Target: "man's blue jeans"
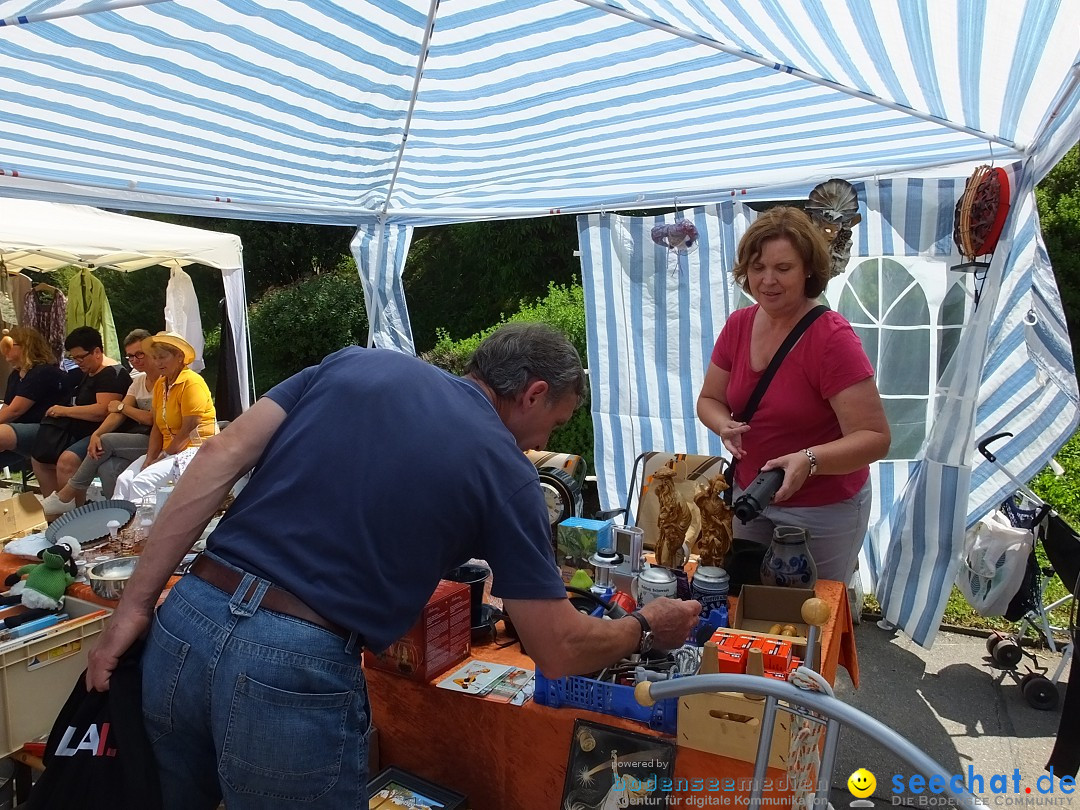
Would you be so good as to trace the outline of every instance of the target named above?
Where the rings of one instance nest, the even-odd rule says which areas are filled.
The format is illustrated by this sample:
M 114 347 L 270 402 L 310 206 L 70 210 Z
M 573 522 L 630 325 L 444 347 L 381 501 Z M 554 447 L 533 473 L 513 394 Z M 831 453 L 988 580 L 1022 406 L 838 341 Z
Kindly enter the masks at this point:
M 143 661 L 143 714 L 158 765 L 166 810 L 214 810 L 223 796 L 228 810 L 272 810 L 306 805 L 321 808 L 367 808 L 367 742 L 370 714 L 358 645 L 312 624 L 258 607 L 268 583 L 247 574 L 235 594 L 228 594 L 189 573 L 180 580 L 156 614 Z M 242 597 L 257 583 L 248 601 Z

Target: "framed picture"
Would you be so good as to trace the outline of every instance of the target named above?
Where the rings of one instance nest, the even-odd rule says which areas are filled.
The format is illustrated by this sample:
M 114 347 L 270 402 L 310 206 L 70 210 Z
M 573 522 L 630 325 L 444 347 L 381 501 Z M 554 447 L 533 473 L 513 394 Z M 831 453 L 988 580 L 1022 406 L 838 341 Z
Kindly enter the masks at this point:
M 393 767 L 384 770 L 368 783 L 369 810 L 465 810 L 465 796 L 425 780 L 409 772 Z
M 667 808 L 672 779 L 676 747 L 673 743 L 657 737 L 578 719 L 573 732 L 561 806 L 562 810 L 625 808 Z

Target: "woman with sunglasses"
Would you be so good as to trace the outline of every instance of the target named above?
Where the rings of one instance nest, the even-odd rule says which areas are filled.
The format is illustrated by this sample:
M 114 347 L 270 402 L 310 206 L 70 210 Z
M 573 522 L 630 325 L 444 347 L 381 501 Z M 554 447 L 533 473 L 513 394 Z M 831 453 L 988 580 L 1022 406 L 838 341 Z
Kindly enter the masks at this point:
M 40 420 L 53 405 L 64 403 L 67 399 L 66 375 L 59 368 L 52 350 L 43 336 L 33 328 L 15 325 L 4 339 L 5 355 L 13 369 L 7 383 L 3 406 L 0 410 L 0 467 L 21 465 L 30 454 Z

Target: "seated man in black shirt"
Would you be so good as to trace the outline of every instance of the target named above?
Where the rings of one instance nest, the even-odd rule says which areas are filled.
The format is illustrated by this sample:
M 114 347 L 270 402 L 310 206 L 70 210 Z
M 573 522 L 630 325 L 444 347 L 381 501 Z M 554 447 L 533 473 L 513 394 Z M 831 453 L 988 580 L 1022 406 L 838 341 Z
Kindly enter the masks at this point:
M 75 441 L 66 449 L 82 457 L 86 455 L 91 434 L 109 414 L 109 402 L 122 400 L 130 386 L 131 380 L 127 370 L 104 355 L 102 337 L 98 331 L 90 327 L 78 327 L 65 338 L 65 349 L 69 358 L 77 364 L 82 377 L 74 391 L 74 405 L 55 405 L 48 409 L 46 416 L 54 418 L 64 418 Z M 33 467 L 42 495 L 49 495 L 57 489 L 56 458 L 41 458 L 33 456 Z

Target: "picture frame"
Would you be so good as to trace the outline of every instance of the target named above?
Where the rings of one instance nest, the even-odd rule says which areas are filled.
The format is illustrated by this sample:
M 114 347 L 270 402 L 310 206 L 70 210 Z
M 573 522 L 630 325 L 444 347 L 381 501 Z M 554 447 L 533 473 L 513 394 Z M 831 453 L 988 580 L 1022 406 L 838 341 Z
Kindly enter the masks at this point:
M 426 780 L 410 772 L 394 767 L 388 767 L 368 782 L 369 810 L 466 810 L 466 796 Z
M 598 808 L 668 808 L 673 778 L 676 747 L 673 741 L 578 718 L 573 731 L 561 805 L 562 810 L 574 810 L 581 807 Z

